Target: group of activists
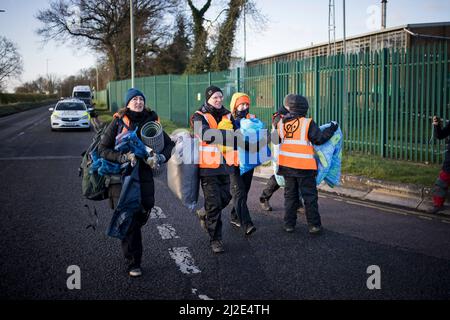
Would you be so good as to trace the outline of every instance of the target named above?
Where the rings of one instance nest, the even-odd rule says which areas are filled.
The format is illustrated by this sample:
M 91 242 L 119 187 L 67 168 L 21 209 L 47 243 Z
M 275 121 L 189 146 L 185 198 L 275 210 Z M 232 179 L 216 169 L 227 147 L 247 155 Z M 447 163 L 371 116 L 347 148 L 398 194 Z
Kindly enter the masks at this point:
M 242 228 L 246 236 L 250 235 L 256 231 L 247 205 L 247 201 L 253 175 L 253 168 L 243 173 L 239 169 L 239 154 L 242 150 L 249 151 L 256 146 L 239 135 L 230 135 L 230 130 L 239 133 L 244 120 L 257 118 L 251 112 L 251 102 L 249 96 L 243 93 L 235 93 L 232 97 L 229 110 L 223 106 L 224 95 L 219 87 L 211 86 L 206 89 L 204 104 L 191 116 L 191 125 L 194 129 L 194 134 L 200 139 L 199 154 L 199 170 L 200 182 L 204 196 L 204 207 L 197 212 L 201 225 L 209 234 L 211 250 L 215 253 L 225 252 L 222 240 L 222 210 L 232 201 L 231 217 L 230 221 L 234 226 Z M 309 107 L 307 99 L 302 95 L 290 94 L 285 97 L 283 106 L 274 115 L 272 121 L 272 134 L 267 134 L 265 139 L 259 139 L 256 148 L 266 148 L 269 141 L 277 146 L 277 155 L 278 175 L 283 176 L 285 181 L 285 203 L 284 230 L 292 233 L 295 229 L 298 209 L 304 204 L 309 233 L 318 234 L 323 231 L 318 206 L 318 193 L 316 185 L 317 165 L 313 145 L 321 145 L 328 141 L 338 128 L 338 124 L 334 122 L 322 130 L 312 119 L 306 117 Z M 261 204 L 268 205 L 266 201 L 277 188 L 271 187 L 271 191 L 260 196 Z
M 229 110 L 223 106 L 224 94 L 218 86 L 211 86 L 206 89 L 204 102 L 190 118 L 194 133 L 199 140 L 199 178 L 204 197 L 204 207 L 196 212 L 201 224 L 209 236 L 211 250 L 215 253 L 225 252 L 222 240 L 222 211 L 232 200 L 231 223 L 235 226 L 241 228 L 246 236 L 253 234 L 256 230 L 247 205 L 248 196 L 254 171 L 252 167 L 242 171 L 242 155 L 267 149 L 270 142 L 277 147 L 277 155 L 278 175 L 283 176 L 285 180 L 285 205 L 284 228 L 285 232 L 293 232 L 296 224 L 297 212 L 303 199 L 308 227 L 311 234 L 321 233 L 322 227 L 318 206 L 318 194 L 316 185 L 317 165 L 314 155 L 313 145 L 321 145 L 330 139 L 338 127 L 337 122 L 322 130 L 311 118 L 307 118 L 308 102 L 302 95 L 290 94 L 285 97 L 284 104 L 273 117 L 271 134 L 262 135 L 254 142 L 242 135 L 244 126 L 263 124 L 251 112 L 251 101 L 249 95 L 242 93 L 235 93 L 232 97 Z M 130 88 L 126 94 L 124 107 L 115 114 L 113 120 L 108 126 L 98 147 L 98 154 L 107 160 L 121 164 L 131 164 L 122 176 L 136 175 L 135 180 L 140 186 L 140 197 L 133 198 L 132 193 L 124 190 L 125 186 L 120 184 L 109 186 L 110 207 L 117 212 L 118 208 L 126 211 L 127 206 L 135 211 L 125 229 L 120 229 L 122 249 L 126 262 L 128 274 L 132 277 L 142 276 L 141 261 L 143 248 L 141 229 L 146 222 L 155 203 L 155 191 L 153 170 L 169 160 L 175 144 L 167 134 L 163 132 L 164 148 L 158 153 L 152 153 L 140 158 L 132 152 L 123 153 L 117 150 L 117 138 L 127 131 L 135 131 L 140 139 L 140 129 L 150 121 L 159 122 L 159 118 L 156 112 L 147 107 L 145 95 L 135 88 Z M 261 195 L 260 200 L 263 205 L 277 188 L 272 187 L 271 191 Z M 139 201 L 138 207 L 129 205 L 134 202 Z

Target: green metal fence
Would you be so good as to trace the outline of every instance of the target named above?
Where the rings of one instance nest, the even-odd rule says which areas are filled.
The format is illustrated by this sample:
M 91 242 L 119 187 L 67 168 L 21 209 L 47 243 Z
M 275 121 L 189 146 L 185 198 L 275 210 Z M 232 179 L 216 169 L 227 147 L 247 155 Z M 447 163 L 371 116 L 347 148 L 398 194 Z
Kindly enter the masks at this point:
M 145 93 L 147 100 L 147 105 L 156 111 L 160 117 L 167 118 L 183 126 L 187 126 L 191 115 L 203 103 L 205 88 L 212 84 L 221 87 L 225 96 L 224 106 L 228 107 L 232 94 L 238 90 L 249 94 L 252 102 L 251 111 L 270 127 L 271 115 L 282 104 L 284 96 L 289 93 L 298 93 L 307 97 L 310 105 L 309 114 L 319 125 L 336 119 L 341 125 L 345 138 L 344 146 L 346 150 L 355 151 L 396 159 L 437 163 L 442 162 L 445 142 L 432 139 L 431 117 L 436 114 L 447 120 L 450 114 L 449 98 L 450 94 L 450 68 L 447 46 L 442 44 L 432 46 L 390 50 L 386 49 L 374 52 L 364 52 L 356 54 L 314 57 L 296 61 L 279 62 L 220 72 L 191 75 L 168 75 L 139 78 L 135 79 L 135 86 Z M 123 105 L 124 95 L 131 84 L 130 80 L 109 82 L 107 90 L 107 98 L 110 109 L 114 112 Z

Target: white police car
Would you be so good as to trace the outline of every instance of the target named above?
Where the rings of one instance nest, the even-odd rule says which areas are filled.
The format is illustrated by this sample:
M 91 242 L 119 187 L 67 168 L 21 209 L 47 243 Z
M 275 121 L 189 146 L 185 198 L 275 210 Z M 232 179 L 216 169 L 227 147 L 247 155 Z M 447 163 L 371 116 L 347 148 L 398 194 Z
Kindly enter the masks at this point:
M 72 128 L 76 128 L 90 130 L 90 110 L 86 106 L 84 102 L 78 99 L 65 99 L 59 101 L 54 108 L 49 108 L 49 111 L 53 111 L 50 117 L 51 127 L 52 131 L 56 129 Z

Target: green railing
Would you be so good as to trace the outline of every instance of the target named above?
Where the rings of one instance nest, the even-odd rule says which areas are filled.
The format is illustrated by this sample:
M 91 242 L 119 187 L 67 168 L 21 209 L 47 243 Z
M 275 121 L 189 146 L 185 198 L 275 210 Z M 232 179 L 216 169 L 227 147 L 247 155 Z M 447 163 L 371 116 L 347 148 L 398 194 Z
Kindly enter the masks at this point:
M 281 106 L 285 95 L 289 93 L 298 93 L 307 97 L 310 105 L 309 114 L 319 125 L 336 119 L 341 125 L 345 138 L 344 149 L 396 159 L 437 163 L 442 162 L 445 149 L 445 142 L 432 139 L 431 117 L 436 114 L 447 120 L 450 114 L 449 106 L 450 84 L 449 59 L 446 45 L 439 44 L 431 46 L 414 48 L 406 50 L 385 50 L 355 54 L 317 57 L 294 61 L 279 62 L 220 72 L 191 75 L 168 75 L 139 78 L 135 79 L 135 86 L 145 93 L 148 105 L 158 113 L 160 117 L 167 118 L 184 126 L 188 125 L 190 116 L 203 103 L 205 88 L 211 84 L 221 87 L 225 96 L 224 105 L 228 108 L 232 94 L 238 90 L 249 94 L 252 102 L 251 111 L 270 127 L 272 113 Z M 109 82 L 107 90 L 107 100 L 111 110 L 115 111 L 123 105 L 124 95 L 131 84 L 130 80 Z

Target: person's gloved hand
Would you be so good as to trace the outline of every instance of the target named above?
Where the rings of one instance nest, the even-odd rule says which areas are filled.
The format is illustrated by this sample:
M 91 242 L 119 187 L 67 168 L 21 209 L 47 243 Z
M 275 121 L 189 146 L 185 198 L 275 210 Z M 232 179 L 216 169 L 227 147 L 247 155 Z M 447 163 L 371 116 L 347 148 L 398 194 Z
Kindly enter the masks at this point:
M 131 152 L 129 152 L 125 154 L 120 155 L 119 162 L 122 163 L 130 162 L 131 166 L 135 166 L 137 161 L 135 154 Z
M 331 123 L 330 127 L 332 128 L 333 132 L 334 132 L 338 129 L 339 125 L 336 121 L 331 121 Z
M 165 162 L 166 160 L 165 156 L 161 154 L 153 153 L 153 155 L 148 157 L 145 162 L 148 165 L 153 169 L 154 169 L 158 168 L 161 164 Z

